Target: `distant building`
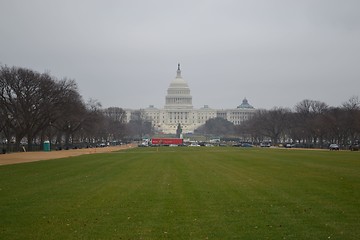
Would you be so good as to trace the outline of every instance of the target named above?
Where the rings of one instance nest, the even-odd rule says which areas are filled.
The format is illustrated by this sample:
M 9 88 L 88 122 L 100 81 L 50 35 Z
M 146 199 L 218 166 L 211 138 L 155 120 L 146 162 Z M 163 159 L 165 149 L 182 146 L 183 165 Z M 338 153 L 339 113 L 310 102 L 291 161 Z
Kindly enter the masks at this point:
M 127 116 L 127 120 L 130 121 L 132 113 L 140 110 L 152 123 L 155 130 L 165 133 L 175 133 L 179 123 L 181 125 L 183 133 L 193 133 L 196 128 L 206 123 L 206 121 L 212 118 L 221 117 L 231 122 L 235 125 L 239 125 L 251 117 L 255 110 L 254 107 L 249 104 L 247 99 L 245 97 L 242 102 L 237 108 L 231 109 L 213 109 L 206 105 L 202 108 L 198 109 L 194 109 L 192 103 L 192 97 L 190 93 L 190 89 L 186 81 L 181 77 L 180 63 L 178 66 L 176 77 L 170 84 L 168 88 L 166 97 L 165 98 L 165 105 L 163 109 L 159 109 L 151 105 L 148 108 L 135 110 L 131 109 L 126 109 Z

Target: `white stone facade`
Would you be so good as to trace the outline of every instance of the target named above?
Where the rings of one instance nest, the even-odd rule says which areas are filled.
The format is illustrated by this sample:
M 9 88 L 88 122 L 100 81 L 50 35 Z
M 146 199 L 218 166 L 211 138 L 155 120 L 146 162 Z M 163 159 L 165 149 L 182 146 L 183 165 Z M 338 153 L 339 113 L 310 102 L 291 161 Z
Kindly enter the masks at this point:
M 147 108 L 141 110 L 147 119 L 151 121 L 156 131 L 164 133 L 175 133 L 179 123 L 180 124 L 184 133 L 193 133 L 196 128 L 206 123 L 206 121 L 212 118 L 221 117 L 231 122 L 235 125 L 239 125 L 251 117 L 255 110 L 248 102 L 246 98 L 243 101 L 241 105 L 233 109 L 213 109 L 206 105 L 202 108 L 198 109 L 194 109 L 192 103 L 192 97 L 190 93 L 190 89 L 186 81 L 181 77 L 180 63 L 178 66 L 176 78 L 170 83 L 165 100 L 165 105 L 163 109 L 158 109 L 151 105 Z M 138 110 L 126 109 L 127 119 L 129 122 L 131 118 L 131 113 Z

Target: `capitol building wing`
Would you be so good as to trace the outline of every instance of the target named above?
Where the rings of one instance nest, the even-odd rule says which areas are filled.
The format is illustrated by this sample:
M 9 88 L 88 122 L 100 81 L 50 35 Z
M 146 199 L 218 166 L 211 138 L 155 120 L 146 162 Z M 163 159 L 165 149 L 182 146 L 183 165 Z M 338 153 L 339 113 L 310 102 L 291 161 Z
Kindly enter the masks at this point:
M 182 78 L 181 74 L 180 63 L 178 66 L 175 79 L 171 81 L 170 85 L 169 85 L 165 99 L 165 105 L 163 109 L 156 108 L 152 105 L 144 109 L 140 109 L 148 120 L 152 122 L 153 127 L 157 131 L 165 133 L 175 133 L 178 126 L 180 124 L 184 133 L 193 133 L 196 128 L 206 123 L 206 121 L 212 118 L 221 117 L 231 122 L 235 125 L 239 125 L 251 117 L 255 110 L 248 102 L 246 98 L 243 100 L 241 105 L 233 109 L 213 109 L 206 105 L 199 109 L 194 109 L 192 103 L 192 98 L 189 86 L 186 81 Z M 139 110 L 126 109 L 127 117 L 127 121 L 130 121 L 132 113 Z

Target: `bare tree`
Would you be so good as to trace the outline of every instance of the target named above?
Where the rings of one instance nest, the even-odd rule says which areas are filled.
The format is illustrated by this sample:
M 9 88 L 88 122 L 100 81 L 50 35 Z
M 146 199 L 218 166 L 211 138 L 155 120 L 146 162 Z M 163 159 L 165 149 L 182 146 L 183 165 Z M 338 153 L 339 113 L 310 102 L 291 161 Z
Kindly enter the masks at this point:
M 122 108 L 116 107 L 111 107 L 106 109 L 105 110 L 104 108 L 103 113 L 105 117 L 105 126 L 107 134 L 109 138 L 109 140 L 113 141 L 117 141 L 122 139 L 125 135 L 126 114 L 126 113 Z
M 46 73 L 41 74 L 28 69 L 2 66 L 0 70 L 0 83 L 1 87 L 0 94 L 0 104 L 2 108 L 1 114 L 5 117 L 5 124 L 9 134 L 14 134 L 17 147 L 20 147 L 20 142 L 25 136 L 28 143 L 28 149 L 31 150 L 34 139 L 38 139 L 39 135 L 44 135 L 46 129 L 57 123 L 70 107 L 68 104 L 70 97 L 77 94 L 77 90 L 75 82 L 71 80 L 65 80 L 58 81 Z
M 129 135 L 136 138 L 142 138 L 146 135 L 152 135 L 153 133 L 153 127 L 151 121 L 146 115 L 143 110 L 138 110 L 140 111 L 136 111 L 132 112 L 130 119 L 131 117 L 131 119 L 127 125 L 127 130 Z
M 259 127 L 260 127 L 265 136 L 271 138 L 273 144 L 278 144 L 281 137 L 285 132 L 285 130 L 287 126 L 287 119 L 288 115 L 286 114 L 291 111 L 290 110 L 283 108 L 274 108 L 271 110 L 267 111 L 260 115 L 260 119 L 259 120 L 261 124 Z
M 360 101 L 358 97 L 353 96 L 346 102 L 342 106 L 345 111 L 344 118 L 344 123 L 343 123 L 346 128 L 346 132 L 348 136 L 350 144 L 354 144 L 360 137 Z
M 2 67 L 1 70 L 1 79 L 3 87 L 1 93 L 1 105 L 6 109 L 8 121 L 7 122 L 9 128 L 13 129 L 16 139 L 16 145 L 20 147 L 20 142 L 23 137 L 27 136 L 28 144 L 30 149 L 35 134 L 38 129 L 39 123 L 37 122 L 45 101 L 44 101 L 41 89 L 48 83 L 45 79 L 42 79 L 40 74 L 27 69 Z
M 302 141 L 307 144 L 316 144 L 319 139 L 322 144 L 323 138 L 326 131 L 324 127 L 324 121 L 326 113 L 328 109 L 328 105 L 322 102 L 306 99 L 298 103 L 295 107 L 296 117 L 294 119 L 294 123 L 293 127 L 297 129 L 301 129 L 301 134 L 298 134 L 298 136 L 303 137 Z
M 91 143 L 95 143 L 99 142 L 106 141 L 107 137 L 106 132 L 104 128 L 104 124 L 105 118 L 102 111 L 101 107 L 101 103 L 97 100 L 91 99 L 87 102 L 86 107 L 86 112 L 84 121 L 82 125 L 82 132 L 85 137 L 86 137 L 87 141 Z
M 67 148 L 70 144 L 70 141 L 72 144 L 76 132 L 79 132 L 86 117 L 86 108 L 83 102 L 82 98 L 74 86 L 74 88 L 68 90 L 63 92 L 67 94 L 62 95 L 62 103 L 57 105 L 56 109 L 54 116 L 51 120 L 50 125 L 57 130 L 56 136 L 57 134 L 56 143 L 61 145 L 63 138 Z
M 236 125 L 235 127 L 236 135 L 237 135 L 243 140 L 241 141 L 252 142 L 262 142 L 264 139 L 264 137 L 262 133 L 261 134 L 255 123 L 256 120 L 252 117 L 252 118 L 245 121 L 240 125 Z

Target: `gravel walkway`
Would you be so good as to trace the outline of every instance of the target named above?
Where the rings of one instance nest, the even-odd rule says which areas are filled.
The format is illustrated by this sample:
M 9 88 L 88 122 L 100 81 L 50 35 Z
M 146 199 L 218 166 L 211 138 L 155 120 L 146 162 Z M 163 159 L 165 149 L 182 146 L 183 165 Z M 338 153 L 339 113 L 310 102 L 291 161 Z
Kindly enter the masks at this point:
M 123 150 L 137 146 L 134 144 L 129 144 L 127 145 L 116 146 L 97 148 L 91 148 L 77 149 L 67 150 L 55 151 L 43 152 L 45 151 L 39 152 L 22 152 L 18 153 L 0 154 L 0 165 L 4 165 L 21 163 L 37 161 L 46 160 L 76 156 L 88 154 L 102 153 Z

